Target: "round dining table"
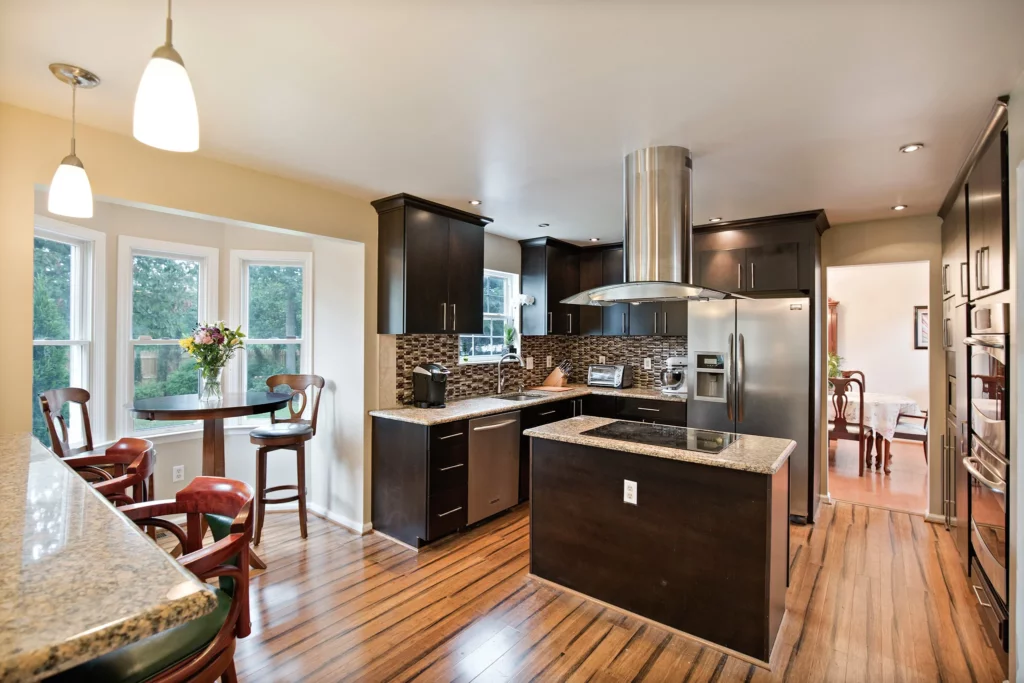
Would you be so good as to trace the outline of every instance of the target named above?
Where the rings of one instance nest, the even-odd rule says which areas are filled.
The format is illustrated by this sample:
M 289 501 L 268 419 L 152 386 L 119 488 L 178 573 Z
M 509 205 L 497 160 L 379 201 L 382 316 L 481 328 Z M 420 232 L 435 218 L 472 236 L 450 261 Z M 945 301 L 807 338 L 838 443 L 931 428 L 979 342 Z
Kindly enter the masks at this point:
M 888 452 L 900 415 L 921 415 L 918 403 L 912 398 L 900 395 L 875 392 L 864 392 L 863 397 L 864 426 L 873 432 L 874 438 L 869 438 L 867 445 L 867 465 L 871 464 L 872 443 L 874 442 L 877 452 L 875 462 L 875 467 L 882 467 L 885 458 L 884 466 L 888 469 L 888 462 L 884 455 Z M 861 410 L 858 392 L 850 390 L 847 394 L 848 399 L 844 413 L 846 420 L 854 425 L 859 423 Z M 828 404 L 828 418 L 830 422 L 835 418 L 835 407 L 830 397 Z
M 140 419 L 158 421 L 203 420 L 203 448 L 202 475 L 225 477 L 224 440 L 224 419 L 274 412 L 286 406 L 291 398 L 290 394 L 267 392 L 247 392 L 243 393 L 225 393 L 221 399 L 203 402 L 197 394 L 136 399 L 131 406 L 132 415 Z M 265 564 L 255 553 L 250 552 L 251 565 L 265 569 Z

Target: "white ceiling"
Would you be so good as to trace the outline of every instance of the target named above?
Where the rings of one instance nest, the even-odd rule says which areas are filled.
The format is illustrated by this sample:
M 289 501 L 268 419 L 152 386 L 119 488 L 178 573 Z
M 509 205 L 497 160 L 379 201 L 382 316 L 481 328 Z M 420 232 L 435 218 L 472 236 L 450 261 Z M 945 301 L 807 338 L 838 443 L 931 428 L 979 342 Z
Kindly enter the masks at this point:
M 191 74 L 200 108 L 201 154 L 338 188 L 368 199 L 405 191 L 468 209 L 467 199 L 483 199 L 480 212 L 495 218 L 493 232 L 518 238 L 549 234 L 568 239 L 621 237 L 621 158 L 632 149 L 654 144 L 687 145 L 694 155 L 695 223 L 716 215 L 731 219 L 825 207 L 833 223 L 893 216 L 890 205 L 909 204 L 908 214 L 935 212 L 997 95 L 1006 94 L 1024 69 L 1024 1 L 1015 0 L 763 0 L 759 2 L 491 1 L 180 0 L 174 4 L 175 42 Z M 4 0 L 0 5 L 0 100 L 67 118 L 70 95 L 48 72 L 47 63 L 64 60 L 98 72 L 104 85 L 79 97 L 80 121 L 130 136 L 134 91 L 151 51 L 162 42 L 164 3 L 159 0 Z M 926 141 L 927 149 L 909 156 L 896 152 L 901 143 Z M 89 150 L 79 147 L 87 168 Z

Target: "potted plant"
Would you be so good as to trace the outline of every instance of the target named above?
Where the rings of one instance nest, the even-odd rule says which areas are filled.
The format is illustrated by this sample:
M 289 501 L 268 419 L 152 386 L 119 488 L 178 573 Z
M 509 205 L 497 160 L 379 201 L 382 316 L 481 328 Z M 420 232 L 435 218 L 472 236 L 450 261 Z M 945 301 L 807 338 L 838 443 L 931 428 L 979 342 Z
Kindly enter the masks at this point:
M 194 360 L 197 368 L 201 373 L 203 383 L 200 400 L 206 402 L 218 401 L 223 398 L 222 387 L 222 371 L 226 364 L 233 356 L 236 350 L 243 348 L 245 334 L 241 332 L 240 326 L 233 330 L 226 327 L 222 320 L 212 324 L 200 324 L 191 335 L 180 340 L 179 344 Z
M 836 378 L 841 376 L 841 366 L 843 359 L 842 357 L 835 353 L 829 352 L 827 356 L 827 363 L 828 379 Z M 828 384 L 828 390 L 830 394 L 835 389 L 830 381 Z
M 516 331 L 514 327 L 506 324 L 504 328 L 504 341 L 509 353 L 516 353 Z

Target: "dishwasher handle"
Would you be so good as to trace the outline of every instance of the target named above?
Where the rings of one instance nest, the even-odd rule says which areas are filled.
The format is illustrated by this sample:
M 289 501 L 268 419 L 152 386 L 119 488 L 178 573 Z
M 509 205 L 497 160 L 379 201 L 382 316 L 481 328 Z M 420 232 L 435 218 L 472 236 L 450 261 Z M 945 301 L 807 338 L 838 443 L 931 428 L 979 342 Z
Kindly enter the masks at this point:
M 487 425 L 473 428 L 473 431 L 484 431 L 496 429 L 516 423 L 518 421 L 515 419 L 508 420 L 498 423 L 491 425 Z

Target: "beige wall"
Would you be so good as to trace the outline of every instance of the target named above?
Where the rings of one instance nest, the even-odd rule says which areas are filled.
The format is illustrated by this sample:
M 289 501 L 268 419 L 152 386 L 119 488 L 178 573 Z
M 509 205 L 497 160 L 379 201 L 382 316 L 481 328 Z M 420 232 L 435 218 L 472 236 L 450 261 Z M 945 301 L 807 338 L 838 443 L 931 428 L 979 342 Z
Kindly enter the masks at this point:
M 498 235 L 485 233 L 484 260 L 484 267 L 487 269 L 517 274 L 521 274 L 521 249 L 518 242 Z
M 87 169 L 96 196 L 264 226 L 270 226 L 363 243 L 365 263 L 363 297 L 366 314 L 364 320 L 365 353 L 358 361 L 367 379 L 376 375 L 376 215 L 369 203 L 343 193 L 277 177 L 192 154 L 174 154 L 146 147 L 131 138 L 79 125 L 77 150 Z M 68 121 L 0 103 L 0 321 L 0 354 L 5 360 L 7 386 L 25 388 L 0 395 L 0 433 L 22 432 L 30 430 L 30 403 L 24 399 L 32 380 L 32 242 L 35 189 L 49 184 L 57 163 L 66 155 Z M 353 390 L 362 392 L 366 409 L 377 406 L 377 382 L 367 380 Z M 361 476 L 369 479 L 369 439 L 365 439 Z M 362 520 L 369 520 L 369 496 L 362 497 Z M 363 432 L 369 432 L 369 417 L 364 415 Z
M 930 339 L 941 340 L 942 307 L 941 286 L 941 220 L 936 216 L 915 216 L 910 217 L 841 225 L 833 227 L 822 235 L 822 261 L 823 273 L 827 267 L 922 261 L 929 262 L 929 279 Z M 945 359 L 941 343 L 932 343 L 929 352 L 930 406 L 943 406 Z M 941 507 L 940 466 L 941 458 L 936 457 L 929 460 L 929 511 L 937 514 Z M 939 454 L 941 429 L 930 429 L 929 452 Z M 822 446 L 822 492 L 827 492 L 827 442 Z M 827 307 L 823 307 L 823 329 L 827 329 Z M 822 403 L 822 425 L 826 424 L 826 403 Z M 823 334 L 821 354 L 824 359 L 827 349 Z M 826 276 L 823 296 L 828 297 L 828 284 Z M 827 431 L 822 429 L 822 438 L 827 439 Z M 828 395 L 823 385 L 822 396 Z

